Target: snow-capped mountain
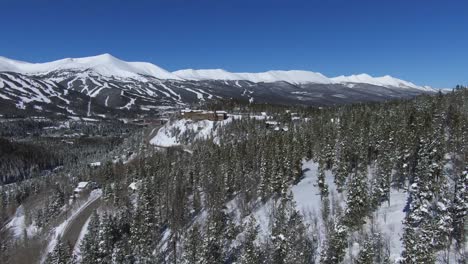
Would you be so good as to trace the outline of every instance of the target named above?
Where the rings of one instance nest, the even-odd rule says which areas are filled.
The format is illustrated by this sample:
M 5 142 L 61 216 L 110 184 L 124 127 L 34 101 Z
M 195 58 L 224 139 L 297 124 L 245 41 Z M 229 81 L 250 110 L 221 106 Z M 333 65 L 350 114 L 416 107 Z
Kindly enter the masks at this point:
M 414 84 L 414 83 L 395 78 L 388 75 L 380 77 L 373 77 L 367 74 L 358 74 L 360 75 L 340 76 L 332 78 L 330 79 L 336 83 L 355 84 L 364 83 L 378 86 L 389 87 L 393 87 L 408 88 L 424 90 L 434 90 L 427 86 L 419 86 Z
M 164 80 L 193 80 L 197 81 L 204 80 L 242 80 L 257 83 L 263 82 L 267 83 L 278 82 L 286 82 L 294 84 L 315 83 L 321 84 L 344 83 L 362 83 L 388 87 L 412 88 L 417 89 L 428 90 L 423 86 L 419 86 L 407 81 L 401 80 L 388 75 L 380 77 L 373 77 L 367 74 L 363 74 L 347 76 L 341 76 L 329 78 L 320 73 L 313 72 L 309 71 L 295 70 L 284 71 L 280 70 L 255 73 L 234 73 L 226 71 L 222 69 L 204 69 L 200 70 L 188 69 L 171 72 L 165 70 L 160 67 L 150 63 L 144 62 L 127 62 L 116 58 L 109 54 L 103 54 L 95 56 L 80 58 L 68 58 L 50 62 L 42 63 L 31 63 L 13 60 L 4 57 L 0 57 L 0 71 L 13 72 L 25 74 L 46 74 L 54 71 L 73 70 L 91 70 L 103 76 L 111 77 L 132 78 L 144 76 L 148 76 Z
M 65 115 L 101 115 L 113 112 L 143 112 L 163 106 L 183 105 L 205 101 L 234 98 L 248 102 L 265 102 L 283 104 L 315 105 L 320 106 L 367 101 L 380 101 L 395 98 L 410 97 L 423 93 L 435 92 L 433 88 L 421 86 L 389 76 L 373 77 L 366 74 L 329 78 L 319 73 L 295 70 L 287 71 L 270 71 L 258 73 L 234 73 L 219 69 L 197 70 L 190 69 L 171 72 L 153 64 L 145 62 L 127 62 L 116 58 L 109 54 L 81 58 L 69 58 L 43 63 L 28 63 L 0 57 L 0 113 L 8 109 L 60 112 Z
M 220 69 L 195 70 L 191 69 L 186 69 L 173 72 L 174 74 L 182 79 L 189 80 L 242 80 L 256 83 L 263 82 L 267 83 L 284 81 L 293 84 L 312 83 L 329 84 L 333 81 L 322 74 L 308 71 L 300 71 L 296 70 L 286 71 L 270 71 L 258 73 L 233 73 Z
M 104 54 L 95 56 L 80 58 L 68 58 L 50 62 L 42 63 L 30 63 L 8 59 L 9 58 L 0 57 L 0 71 L 8 71 L 26 74 L 44 74 L 55 71 L 72 70 L 91 70 L 103 76 L 111 77 L 112 76 L 126 78 L 132 78 L 144 75 L 151 76 L 160 79 L 180 79 L 180 78 L 169 72 L 153 64 L 145 62 L 127 62 L 116 58 L 109 54 Z

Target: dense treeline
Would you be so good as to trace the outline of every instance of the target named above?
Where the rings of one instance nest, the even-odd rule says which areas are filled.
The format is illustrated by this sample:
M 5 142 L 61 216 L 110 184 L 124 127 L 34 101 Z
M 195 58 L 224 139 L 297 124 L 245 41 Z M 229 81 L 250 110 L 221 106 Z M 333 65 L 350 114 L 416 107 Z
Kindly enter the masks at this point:
M 0 169 L 1 173 L 0 183 L 6 184 L 15 181 L 22 180 L 25 178 L 30 177 L 44 170 L 50 170 L 59 165 L 59 158 L 54 152 L 41 146 L 25 143 L 16 143 L 6 139 L 0 138 Z
M 136 126 L 129 124 L 125 124 L 120 121 L 109 121 L 111 120 L 101 121 L 97 120 L 92 122 L 57 119 L 39 118 L 24 118 L 19 119 L 0 119 L 0 137 L 18 139 L 28 137 L 55 137 L 77 135 L 89 137 L 92 136 L 121 136 L 122 134 L 129 133 L 136 130 Z
M 362 225 L 371 221 L 373 211 L 389 198 L 390 188 L 408 189 L 409 197 L 406 213 L 401 263 L 433 263 L 440 260 L 440 251 L 456 252 L 449 261 L 464 261 L 464 226 L 467 196 L 466 160 L 468 152 L 468 92 L 464 90 L 449 95 L 421 96 L 414 100 L 347 106 L 311 111 L 308 122 L 292 125 L 288 131 L 276 132 L 265 129 L 263 122 L 245 119 L 235 121 L 221 132 L 220 145 L 205 140 L 194 142 L 190 153 L 174 149 L 145 156 L 124 167 L 109 166 L 101 175 L 108 208 L 104 214 L 94 216 L 90 225 L 91 235 L 87 235 L 82 246 L 83 263 L 231 263 L 338 263 L 344 260 L 350 237 L 359 232 L 362 249 L 354 261 L 358 263 L 390 263 L 385 238 L 377 231 L 368 234 Z M 328 200 L 326 183 L 319 178 L 317 184 L 321 188 L 326 236 L 319 253 L 316 229 L 305 222 L 302 214 L 298 212 L 289 193 L 290 186 L 302 179 L 301 162 L 303 158 L 312 159 L 319 163 L 319 176 L 326 170 L 332 170 L 337 188 L 346 196 L 345 207 Z M 247 217 L 265 203 L 271 207 L 269 233 L 261 238 L 255 219 Z M 139 189 L 134 194 L 126 187 L 133 182 L 139 183 Z M 369 167 L 376 169 L 368 179 Z
M 125 136 L 136 130 L 135 126 L 127 125 L 117 122 L 99 122 L 59 121 L 55 120 L 43 119 L 36 120 L 30 119 L 24 120 L 16 120 L 5 122 L 0 122 L 0 133 L 4 138 L 0 137 L 0 184 L 7 184 L 23 180 L 29 178 L 47 174 L 56 167 L 76 164 L 81 159 L 86 159 L 86 157 L 95 156 L 99 152 L 106 153 L 120 144 Z

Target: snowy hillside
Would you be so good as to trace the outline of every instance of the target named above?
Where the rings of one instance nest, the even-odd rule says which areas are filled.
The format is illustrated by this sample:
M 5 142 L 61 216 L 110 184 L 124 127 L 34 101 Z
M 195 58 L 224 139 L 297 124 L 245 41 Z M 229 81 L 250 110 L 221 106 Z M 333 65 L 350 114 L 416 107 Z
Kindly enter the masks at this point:
M 214 142 L 218 142 L 216 136 L 219 129 L 232 121 L 232 117 L 222 121 L 213 121 L 207 120 L 195 121 L 188 119 L 180 119 L 166 123 L 163 127 L 159 129 L 157 133 L 150 141 L 150 144 L 161 147 L 166 147 L 189 144 L 195 140 L 213 138 Z

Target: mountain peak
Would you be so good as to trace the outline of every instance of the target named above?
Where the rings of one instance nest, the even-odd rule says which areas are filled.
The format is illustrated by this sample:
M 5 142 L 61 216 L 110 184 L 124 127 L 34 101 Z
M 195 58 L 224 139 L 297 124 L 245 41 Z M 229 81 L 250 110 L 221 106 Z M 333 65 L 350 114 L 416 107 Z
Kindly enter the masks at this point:
M 145 62 L 127 62 L 119 59 L 108 53 L 88 57 L 74 58 L 69 58 L 43 63 L 29 63 L 16 61 L 6 58 L 0 57 L 0 71 L 11 71 L 26 74 L 43 74 L 54 71 L 63 70 L 91 70 L 105 76 L 111 76 L 127 78 L 135 78 L 144 75 L 160 79 L 175 79 L 179 80 L 180 78 L 165 70 L 153 64 Z
M 283 81 L 296 84 L 307 83 L 323 83 L 327 84 L 332 83 L 331 80 L 322 74 L 309 71 L 297 70 L 272 70 L 264 72 L 254 73 L 235 73 L 226 71 L 222 69 L 204 69 L 200 70 L 188 69 L 172 72 L 174 74 L 183 79 L 192 80 L 243 80 L 256 83 L 265 82 L 274 82 Z
M 321 84 L 346 83 L 361 83 L 379 86 L 417 89 L 429 91 L 434 89 L 416 85 L 410 82 L 395 78 L 389 75 L 378 77 L 374 77 L 365 73 L 354 75 L 329 78 L 320 73 L 310 71 L 298 70 L 272 70 L 264 72 L 253 73 L 241 72 L 239 73 L 231 72 L 221 69 L 203 69 L 199 70 L 191 69 L 180 70 L 172 72 L 167 71 L 159 66 L 146 62 L 127 62 L 119 59 L 108 53 L 88 57 L 76 58 L 69 58 L 43 63 L 30 63 L 12 60 L 4 57 L 0 57 L 0 71 L 9 71 L 27 74 L 43 74 L 54 71 L 63 70 L 90 70 L 95 72 L 104 76 L 111 76 L 125 78 L 140 78 L 142 75 L 159 79 L 186 80 L 225 80 L 232 81 L 243 80 L 258 83 L 286 82 L 294 84 L 314 83 Z

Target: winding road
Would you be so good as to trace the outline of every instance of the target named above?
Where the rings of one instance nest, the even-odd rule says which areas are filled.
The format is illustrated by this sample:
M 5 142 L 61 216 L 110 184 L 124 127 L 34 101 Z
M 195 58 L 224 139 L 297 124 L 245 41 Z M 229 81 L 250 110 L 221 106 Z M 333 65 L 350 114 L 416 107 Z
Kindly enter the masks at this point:
M 100 206 L 101 202 L 101 198 L 100 196 L 95 199 L 88 202 L 87 205 L 74 215 L 65 228 L 62 237 L 62 241 L 66 241 L 71 248 L 74 248 L 83 227 L 86 222 L 91 216 L 96 209 Z

